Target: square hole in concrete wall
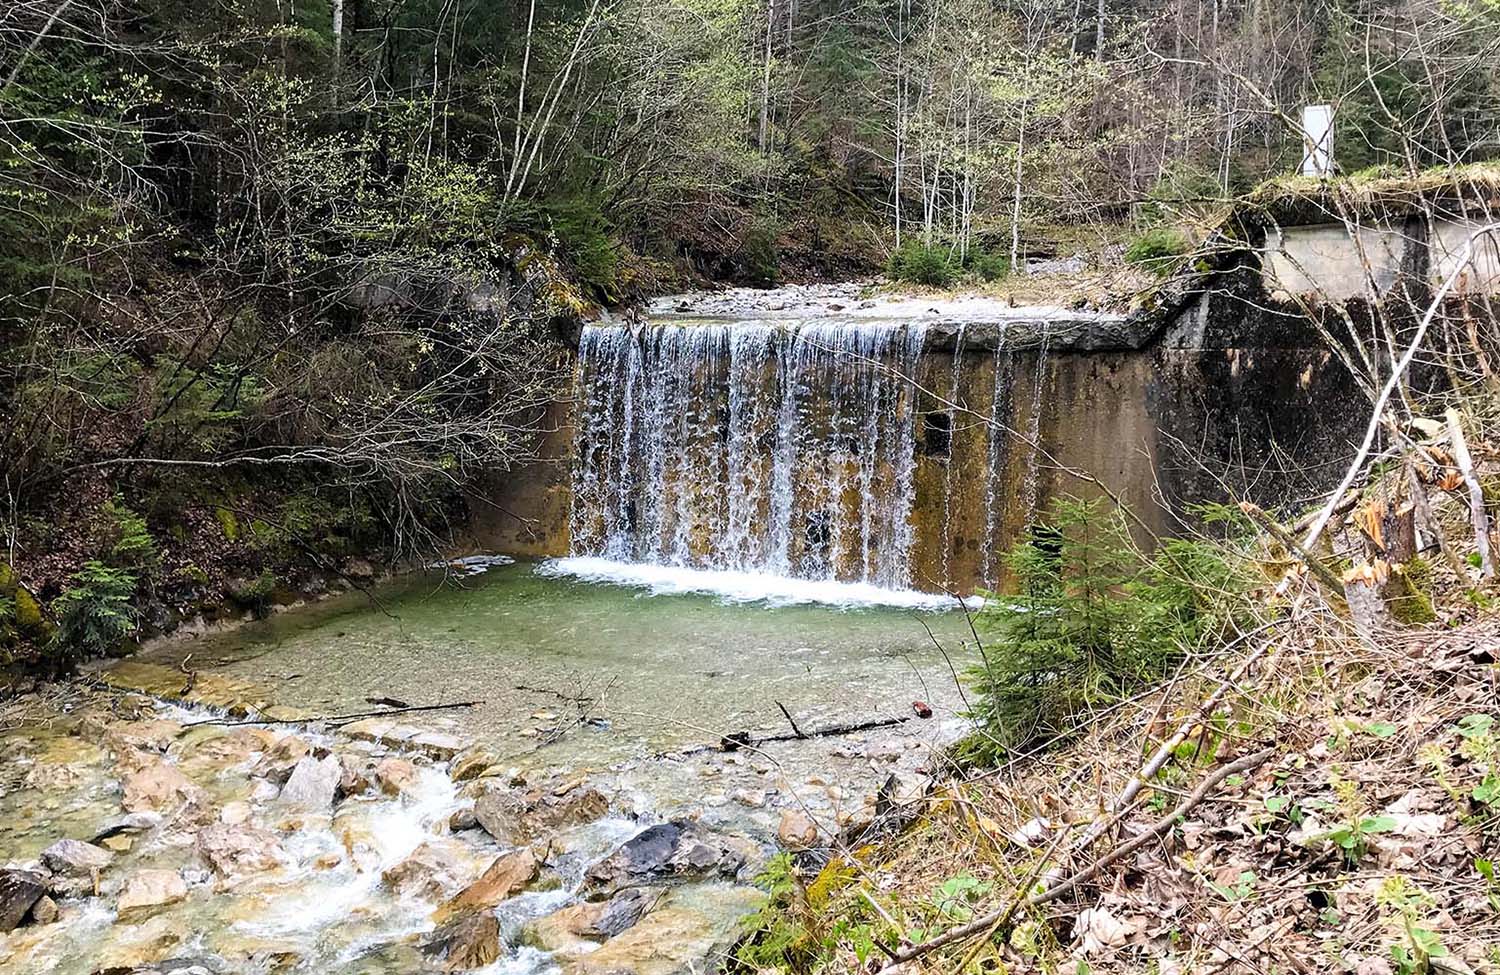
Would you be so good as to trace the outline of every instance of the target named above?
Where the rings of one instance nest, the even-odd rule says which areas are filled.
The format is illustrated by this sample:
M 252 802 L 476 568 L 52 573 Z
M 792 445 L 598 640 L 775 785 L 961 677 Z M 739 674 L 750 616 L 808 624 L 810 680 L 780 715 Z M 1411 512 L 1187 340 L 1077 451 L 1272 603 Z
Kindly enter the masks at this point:
M 925 455 L 946 457 L 950 452 L 952 444 L 952 416 L 946 412 L 934 411 L 924 414 L 922 432 L 922 450 Z

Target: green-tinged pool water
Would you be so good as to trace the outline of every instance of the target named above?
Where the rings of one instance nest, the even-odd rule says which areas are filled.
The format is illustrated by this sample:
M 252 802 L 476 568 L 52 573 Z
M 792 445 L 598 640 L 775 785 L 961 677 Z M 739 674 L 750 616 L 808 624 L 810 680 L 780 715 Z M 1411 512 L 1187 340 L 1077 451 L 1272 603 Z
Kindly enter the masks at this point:
M 965 667 L 967 624 L 961 612 L 728 602 L 707 594 L 652 594 L 641 589 L 541 574 L 534 563 L 519 562 L 466 578 L 432 574 L 398 580 L 367 595 L 351 594 L 221 634 L 170 642 L 148 653 L 147 659 L 175 663 L 191 655 L 190 667 L 261 682 L 278 703 L 334 714 L 370 709 L 367 698 L 389 698 L 415 705 L 476 701 L 475 707 L 425 714 L 425 719 L 492 741 L 508 754 L 531 755 L 558 730 L 574 729 L 542 749 L 546 761 L 578 761 L 580 750 L 595 762 L 719 739 L 725 732 L 788 730 L 778 702 L 806 729 L 829 723 L 910 714 L 913 700 L 929 701 L 941 718 L 963 710 L 953 671 Z M 578 725 L 580 698 L 593 723 Z

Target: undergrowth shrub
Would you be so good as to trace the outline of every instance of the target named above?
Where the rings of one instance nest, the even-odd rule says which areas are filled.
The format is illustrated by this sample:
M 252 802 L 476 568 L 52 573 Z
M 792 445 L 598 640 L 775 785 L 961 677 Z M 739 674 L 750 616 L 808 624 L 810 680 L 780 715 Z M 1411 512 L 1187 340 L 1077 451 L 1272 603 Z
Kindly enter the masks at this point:
M 966 254 L 963 263 L 965 270 L 982 280 L 988 282 L 998 280 L 1008 276 L 1011 272 L 1010 257 L 1003 252 L 974 247 Z
M 987 764 L 1009 749 L 1052 739 L 1070 730 L 1086 713 L 1122 699 L 1147 684 L 1164 678 L 1181 658 L 1221 634 L 1239 611 L 1239 597 L 1250 587 L 1228 543 L 1173 539 L 1164 541 L 1150 557 L 1133 545 L 1123 513 L 1104 502 L 1060 499 L 1045 522 L 1007 556 L 1018 588 L 1014 595 L 990 599 L 978 620 L 983 646 L 982 660 L 969 673 L 978 697 L 972 714 L 979 730 L 959 746 L 959 759 Z
M 107 565 L 92 559 L 72 576 L 68 586 L 52 605 L 58 619 L 51 654 L 54 665 L 61 669 L 83 658 L 101 656 L 114 653 L 135 630 L 136 616 L 131 602 L 136 586 L 136 575 L 127 569 Z
M 961 270 L 947 247 L 939 245 L 929 245 L 919 241 L 908 241 L 892 253 L 888 263 L 888 273 L 897 280 L 945 288 L 956 280 Z
M 1191 244 L 1185 234 L 1175 228 L 1162 226 L 1149 229 L 1130 241 L 1124 253 L 1124 259 L 1129 263 L 1142 265 L 1159 274 L 1164 274 L 1172 268 L 1178 258 L 1187 253 Z

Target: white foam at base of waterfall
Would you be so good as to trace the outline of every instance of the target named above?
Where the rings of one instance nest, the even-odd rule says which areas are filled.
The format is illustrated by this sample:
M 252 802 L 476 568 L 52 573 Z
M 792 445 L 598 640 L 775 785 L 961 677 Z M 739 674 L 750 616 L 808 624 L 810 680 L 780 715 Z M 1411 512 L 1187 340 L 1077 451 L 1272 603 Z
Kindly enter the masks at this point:
M 802 579 L 762 572 L 702 569 L 645 562 L 627 562 L 589 556 L 572 556 L 544 561 L 536 566 L 537 573 L 550 577 L 569 576 L 585 581 L 639 587 L 651 595 L 698 594 L 717 596 L 726 602 L 761 603 L 773 606 L 816 604 L 852 609 L 877 606 L 933 611 L 959 608 L 960 600 L 952 596 L 905 589 L 891 589 L 870 583 Z M 966 597 L 961 603 L 973 610 L 984 605 L 980 597 Z

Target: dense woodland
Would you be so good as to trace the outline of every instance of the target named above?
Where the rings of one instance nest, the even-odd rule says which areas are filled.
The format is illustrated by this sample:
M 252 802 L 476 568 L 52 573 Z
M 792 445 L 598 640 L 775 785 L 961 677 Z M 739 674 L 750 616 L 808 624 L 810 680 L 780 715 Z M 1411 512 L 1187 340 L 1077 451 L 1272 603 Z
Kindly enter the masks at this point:
M 1217 0 L 1211 3 L 1048 0 L 10 0 L 0 12 L 0 498 L 8 630 L 47 632 L 80 603 L 105 626 L 82 643 L 103 650 L 134 629 L 137 597 L 184 613 L 224 592 L 260 606 L 309 563 L 335 570 L 353 555 L 407 553 L 440 544 L 460 516 L 459 487 L 527 457 L 541 406 L 556 389 L 555 336 L 585 311 L 712 279 L 757 283 L 891 271 L 929 284 L 1023 273 L 1026 257 L 1083 254 L 1097 262 L 1176 254 L 1222 202 L 1297 166 L 1304 148 L 1295 117 L 1306 102 L 1337 106 L 1337 159 L 1345 171 L 1413 172 L 1500 157 L 1500 6 L 1493 0 Z

